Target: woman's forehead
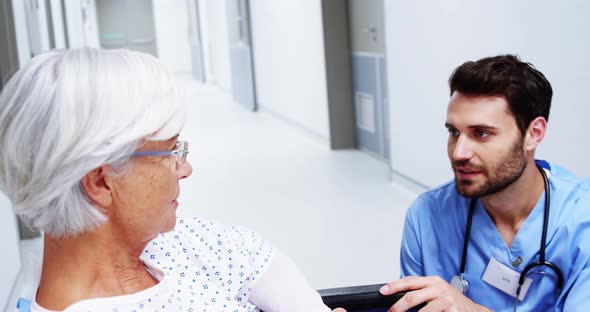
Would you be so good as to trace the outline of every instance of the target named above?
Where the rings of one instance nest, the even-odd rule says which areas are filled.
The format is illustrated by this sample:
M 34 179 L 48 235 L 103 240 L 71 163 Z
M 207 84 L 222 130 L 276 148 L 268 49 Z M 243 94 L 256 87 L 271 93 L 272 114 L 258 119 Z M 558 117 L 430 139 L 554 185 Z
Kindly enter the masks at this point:
M 161 141 L 146 141 L 139 150 L 161 149 L 168 149 L 172 147 L 174 147 L 178 140 L 178 135 L 175 136 L 169 139 Z

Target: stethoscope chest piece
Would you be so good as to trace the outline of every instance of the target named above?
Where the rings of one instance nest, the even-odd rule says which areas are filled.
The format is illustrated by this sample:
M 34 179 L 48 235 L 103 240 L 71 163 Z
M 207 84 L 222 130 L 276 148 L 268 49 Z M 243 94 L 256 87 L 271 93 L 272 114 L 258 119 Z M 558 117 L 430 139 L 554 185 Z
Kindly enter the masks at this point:
M 452 278 L 450 283 L 452 287 L 453 287 L 463 294 L 465 294 L 468 290 L 469 283 L 468 282 L 463 276 L 463 274 L 459 274 L 461 275 L 456 275 Z

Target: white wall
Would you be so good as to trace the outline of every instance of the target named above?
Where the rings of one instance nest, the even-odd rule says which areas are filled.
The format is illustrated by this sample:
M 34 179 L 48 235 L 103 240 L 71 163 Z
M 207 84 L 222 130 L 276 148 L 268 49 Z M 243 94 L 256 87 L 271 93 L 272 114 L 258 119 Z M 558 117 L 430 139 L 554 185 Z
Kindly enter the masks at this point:
M 168 65 L 174 71 L 178 73 L 191 73 L 192 69 L 190 52 L 189 37 L 189 25 L 186 0 L 153 0 L 155 29 L 158 54 L 158 58 Z
M 257 92 L 257 103 L 264 108 L 303 127 L 324 138 L 329 139 L 327 87 L 326 82 L 321 2 L 314 0 L 288 1 L 258 0 L 250 2 L 256 88 Z
M 570 169 L 580 176 L 590 176 L 590 164 L 585 160 L 590 154 L 590 148 L 586 142 L 584 125 L 590 113 L 586 91 L 590 86 L 590 43 L 586 38 L 590 23 L 590 2 L 580 0 L 563 2 L 544 0 L 509 1 L 428 0 L 415 2 L 401 1 L 385 1 L 385 11 L 391 134 L 391 168 L 428 186 L 435 186 L 451 178 L 452 174 L 446 154 L 446 131 L 443 125 L 446 117 L 446 108 L 449 97 L 447 79 L 454 68 L 467 60 L 473 60 L 502 53 L 516 53 L 524 60 L 530 62 L 543 72 L 552 84 L 554 91 L 553 103 L 549 121 L 549 133 L 537 153 L 537 158 L 544 158 Z
M 198 4 L 204 4 L 200 7 L 202 16 L 206 15 L 207 26 L 203 28 L 203 45 L 206 50 L 205 59 L 206 67 L 209 73 L 208 80 L 220 86 L 225 91 L 229 93 L 231 89 L 230 62 L 229 51 L 229 38 L 227 26 L 227 10 L 225 1 L 213 0 L 203 0 Z

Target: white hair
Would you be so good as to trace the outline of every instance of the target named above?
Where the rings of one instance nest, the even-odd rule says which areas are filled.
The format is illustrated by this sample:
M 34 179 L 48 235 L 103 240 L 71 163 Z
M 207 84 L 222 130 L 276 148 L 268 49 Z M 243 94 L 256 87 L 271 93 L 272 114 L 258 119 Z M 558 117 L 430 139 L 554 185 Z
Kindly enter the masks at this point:
M 9 197 L 16 212 L 27 225 L 54 237 L 73 236 L 92 229 L 106 220 L 106 215 L 85 196 L 80 182 L 88 172 L 103 165 L 110 165 L 122 168 L 136 149 L 147 140 L 160 141 L 170 139 L 180 132 L 184 123 L 184 104 L 185 98 L 178 88 L 173 75 L 155 58 L 147 54 L 125 50 L 103 50 L 91 48 L 82 48 L 71 50 L 51 51 L 36 57 L 12 77 L 0 95 L 0 189 Z

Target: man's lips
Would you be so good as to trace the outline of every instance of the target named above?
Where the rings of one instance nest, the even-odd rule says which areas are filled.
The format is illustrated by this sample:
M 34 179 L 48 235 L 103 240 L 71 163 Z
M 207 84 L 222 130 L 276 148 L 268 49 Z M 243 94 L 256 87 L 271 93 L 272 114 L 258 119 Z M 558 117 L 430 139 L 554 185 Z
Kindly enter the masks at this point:
M 460 178 L 471 178 L 480 174 L 481 174 L 481 170 L 480 172 L 479 170 L 467 167 L 456 167 L 455 169 L 456 175 Z

